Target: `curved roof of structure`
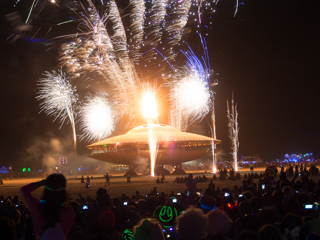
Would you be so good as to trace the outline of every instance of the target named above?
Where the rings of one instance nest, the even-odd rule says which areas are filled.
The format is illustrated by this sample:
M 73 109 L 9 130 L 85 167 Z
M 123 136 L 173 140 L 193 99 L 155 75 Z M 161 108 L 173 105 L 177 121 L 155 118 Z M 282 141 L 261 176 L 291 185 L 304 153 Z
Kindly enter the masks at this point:
M 127 143 L 149 143 L 149 127 L 151 127 L 155 134 L 158 142 L 167 141 L 212 141 L 213 139 L 209 137 L 197 134 L 192 133 L 182 132 L 175 128 L 164 124 L 151 124 L 149 125 L 145 125 L 136 127 L 129 131 L 125 134 L 112 137 L 103 140 L 92 144 L 86 147 L 92 147 L 102 145 L 122 143 L 122 144 Z M 221 140 L 215 140 L 215 143 L 219 143 Z

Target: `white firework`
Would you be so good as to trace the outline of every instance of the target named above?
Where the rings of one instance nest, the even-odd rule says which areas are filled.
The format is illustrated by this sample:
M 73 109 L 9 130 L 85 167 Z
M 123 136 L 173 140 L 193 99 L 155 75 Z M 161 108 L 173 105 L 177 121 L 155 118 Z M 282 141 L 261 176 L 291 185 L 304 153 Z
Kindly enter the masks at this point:
M 99 94 L 101 95 L 92 96 L 90 95 L 86 97 L 87 101 L 84 104 L 82 108 L 81 125 L 84 133 L 82 137 L 89 140 L 93 139 L 96 140 L 100 140 L 106 138 L 111 135 L 115 128 L 115 115 L 113 111 L 105 94 Z
M 37 100 L 44 100 L 40 103 L 41 111 L 42 111 L 51 116 L 55 117 L 54 121 L 59 118 L 63 124 L 67 117 L 70 117 L 70 113 L 74 112 L 74 107 L 78 100 L 78 94 L 76 94 L 76 87 L 71 85 L 70 78 L 67 78 L 64 73 L 60 70 L 58 72 L 53 70 L 52 73 L 47 71 L 43 74 L 46 78 L 41 78 L 38 82 L 38 91 Z
M 66 77 L 60 68 L 58 72 L 53 70 L 51 73 L 47 71 L 42 75 L 46 76 L 38 81 L 38 88 L 37 99 L 41 101 L 40 105 L 41 111 L 43 111 L 47 114 L 55 117 L 54 120 L 60 119 L 61 123 L 61 127 L 68 118 L 72 126 L 74 142 L 76 144 L 75 118 L 75 112 L 76 106 L 78 99 L 78 95 L 76 92 L 76 87 L 71 85 L 70 78 Z
M 170 99 L 172 103 L 172 106 L 170 118 L 170 124 L 179 129 L 185 131 L 187 126 L 193 122 L 204 118 L 212 108 L 211 98 L 212 94 L 209 88 L 210 76 L 210 72 L 205 61 L 200 61 L 193 52 L 189 48 L 189 51 L 183 53 L 187 58 L 187 64 L 181 69 L 177 71 L 174 82 L 170 84 Z

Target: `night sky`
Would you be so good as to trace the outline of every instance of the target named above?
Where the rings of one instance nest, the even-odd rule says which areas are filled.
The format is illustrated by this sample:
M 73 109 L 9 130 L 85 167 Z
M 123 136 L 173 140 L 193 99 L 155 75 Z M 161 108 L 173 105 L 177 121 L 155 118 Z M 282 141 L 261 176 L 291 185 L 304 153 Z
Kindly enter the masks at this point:
M 318 93 L 320 86 L 320 36 L 320 2 L 316 0 L 242 0 L 237 15 L 233 17 L 235 1 L 219 0 L 213 19 L 213 26 L 209 30 L 207 39 L 212 69 L 219 74 L 219 85 L 215 87 L 215 99 L 217 138 L 223 140 L 223 148 L 226 153 L 230 152 L 227 123 L 227 99 L 231 100 L 232 91 L 238 106 L 240 133 L 239 138 L 239 156 L 258 154 L 266 161 L 270 161 L 283 158 L 285 153 L 314 153 L 314 158 L 320 158 L 320 141 L 319 106 L 320 100 Z M 40 113 L 39 102 L 35 99 L 37 81 L 45 70 L 56 69 L 58 48 L 47 44 L 49 39 L 66 33 L 66 29 L 53 29 L 47 37 L 30 41 L 37 28 L 31 30 L 13 42 L 10 36 L 14 31 L 12 23 L 5 16 L 16 11 L 25 19 L 32 1 L 21 0 L 19 8 L 13 8 L 14 1 L 7 0 L 0 3 L 1 19 L 0 25 L 1 47 L 1 63 L 0 67 L 1 85 L 1 146 L 0 165 L 21 167 L 26 164 L 39 164 L 47 159 L 55 159 L 59 156 L 69 155 L 72 150 L 72 136 L 70 124 L 60 127 L 60 122 L 52 122 L 53 118 Z M 68 11 L 63 9 L 53 9 L 37 20 L 42 23 L 45 30 L 45 22 L 57 23 L 68 19 Z M 204 120 L 189 127 L 188 131 L 209 135 L 210 114 Z M 86 145 L 91 142 L 82 141 L 78 144 L 76 158 L 83 159 Z M 123 133 L 120 128 L 116 130 L 118 134 Z

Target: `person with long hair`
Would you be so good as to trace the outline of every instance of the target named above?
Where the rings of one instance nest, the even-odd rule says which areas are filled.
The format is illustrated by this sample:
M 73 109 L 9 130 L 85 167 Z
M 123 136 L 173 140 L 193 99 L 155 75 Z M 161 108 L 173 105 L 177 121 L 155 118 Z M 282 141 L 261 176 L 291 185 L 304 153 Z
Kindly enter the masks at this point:
M 56 239 L 62 240 L 66 239 L 73 225 L 75 215 L 74 211 L 71 207 L 65 206 L 66 198 L 66 178 L 61 174 L 51 174 L 44 180 L 28 184 L 22 187 L 20 191 L 23 200 L 30 211 L 35 237 L 36 240 L 43 240 Z M 41 200 L 34 197 L 31 193 L 44 185 L 44 191 Z

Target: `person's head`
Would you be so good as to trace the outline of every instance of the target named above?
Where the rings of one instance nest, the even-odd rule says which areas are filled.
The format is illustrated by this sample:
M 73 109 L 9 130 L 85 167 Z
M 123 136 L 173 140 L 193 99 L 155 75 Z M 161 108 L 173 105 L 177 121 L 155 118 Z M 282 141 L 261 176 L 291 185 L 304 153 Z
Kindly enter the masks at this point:
M 221 233 L 221 234 L 225 235 L 229 233 L 232 227 L 233 222 L 232 221 L 223 211 L 218 208 L 214 210 L 209 212 L 206 214 L 208 219 L 208 225 L 207 230 L 210 235 L 213 235 L 217 233 Z
M 46 179 L 46 185 L 43 194 L 42 200 L 40 204 L 40 208 L 42 211 L 42 213 L 48 221 L 46 226 L 44 227 L 47 228 L 54 225 L 54 223 L 58 221 L 59 219 L 60 214 L 60 210 L 64 205 L 66 198 L 67 200 L 65 186 L 66 188 L 66 181 L 65 177 L 61 174 L 50 174 Z
M 133 240 L 142 240 L 140 239 L 147 240 L 163 240 L 165 239 L 163 233 L 162 228 L 158 222 L 154 220 L 147 219 L 143 219 L 134 229 L 134 231 Z
M 269 239 L 276 240 L 281 240 L 281 233 L 279 229 L 273 225 L 269 224 L 263 226 L 259 229 L 258 233 L 260 240 L 271 240 Z
M 243 216 L 252 212 L 251 204 L 247 201 L 241 201 L 238 207 L 238 209 L 240 216 Z
M 200 209 L 195 208 L 191 207 L 191 208 L 187 209 L 183 214 L 178 217 L 177 221 L 177 225 L 178 233 L 183 240 L 200 240 L 204 237 L 206 236 L 207 232 L 206 233 L 208 220 L 203 211 Z
M 109 235 L 112 234 L 115 228 L 115 216 L 113 212 L 108 210 L 109 211 L 105 211 L 99 215 L 97 220 L 94 225 L 93 230 L 94 233 L 97 234 Z
M 96 193 L 97 197 L 96 199 L 100 207 L 101 206 L 109 206 L 110 204 L 110 197 L 107 193 L 107 190 L 102 188 L 99 188 Z
M 197 207 L 201 208 L 206 214 L 209 211 L 214 210 L 216 207 L 216 202 L 214 198 L 208 195 L 203 195 L 199 200 L 199 204 L 198 204 L 199 206 Z
M 299 239 L 300 234 L 303 226 L 303 221 L 300 216 L 299 216 L 292 214 L 287 214 L 283 219 L 281 223 L 281 231 L 285 239 L 292 240 Z
M 42 199 L 45 201 L 55 201 L 55 202 L 63 204 L 66 200 L 66 191 L 65 189 L 66 185 L 66 181 L 65 177 L 61 174 L 50 174 L 46 179 L 46 185 L 44 190 L 43 197 Z

